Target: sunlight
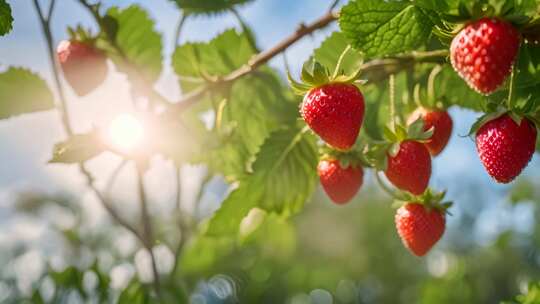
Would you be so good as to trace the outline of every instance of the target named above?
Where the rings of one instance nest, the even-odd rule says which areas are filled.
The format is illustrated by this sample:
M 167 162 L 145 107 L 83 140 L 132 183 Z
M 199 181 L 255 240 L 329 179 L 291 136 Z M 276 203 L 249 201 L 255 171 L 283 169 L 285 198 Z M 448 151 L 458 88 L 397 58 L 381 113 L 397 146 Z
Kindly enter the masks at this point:
M 117 149 L 123 152 L 128 152 L 132 151 L 141 145 L 145 136 L 143 124 L 133 115 L 124 113 L 119 115 L 111 121 L 108 130 L 108 136 L 112 145 Z

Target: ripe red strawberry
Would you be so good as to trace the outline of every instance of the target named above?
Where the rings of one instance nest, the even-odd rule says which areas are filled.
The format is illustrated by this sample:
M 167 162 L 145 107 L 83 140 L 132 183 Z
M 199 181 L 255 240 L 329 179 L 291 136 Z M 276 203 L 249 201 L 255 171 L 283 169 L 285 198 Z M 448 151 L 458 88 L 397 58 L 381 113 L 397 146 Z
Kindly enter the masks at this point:
M 447 111 L 428 110 L 424 108 L 419 108 L 413 112 L 409 118 L 409 122 L 411 123 L 421 117 L 424 122 L 424 130 L 426 131 L 433 128 L 434 132 L 430 139 L 424 143 L 431 154 L 433 156 L 440 154 L 447 144 L 451 135 L 453 127 L 453 121 Z
M 509 183 L 520 174 L 530 161 L 535 150 L 537 131 L 535 125 L 526 118 L 523 118 L 519 126 L 508 114 L 506 114 L 498 118 L 485 123 L 476 133 L 476 144 L 479 156 L 484 166 L 490 175 L 499 183 Z
M 321 160 L 319 163 L 317 168 L 321 183 L 325 191 L 334 203 L 339 204 L 344 204 L 350 201 L 356 194 L 360 188 L 363 182 L 363 170 L 361 166 L 350 166 L 346 168 L 342 168 L 338 160 Z
M 404 245 L 414 254 L 419 257 L 425 255 L 442 236 L 445 230 L 445 212 L 435 208 L 426 208 L 423 204 L 415 203 L 408 203 L 398 209 L 395 216 L 395 223 L 397 231 Z
M 57 52 L 58 59 L 66 79 L 77 95 L 82 96 L 87 94 L 99 86 L 105 79 L 108 71 L 105 54 L 88 43 L 75 40 L 64 40 L 58 45 Z
M 385 174 L 389 181 L 393 183 L 398 188 L 402 190 L 408 191 L 413 194 L 418 195 L 422 194 L 427 188 L 431 174 L 431 158 L 427 149 L 422 143 L 411 140 L 406 140 L 400 143 L 400 148 L 398 154 L 395 156 L 388 155 L 387 170 L 386 168 Z
M 519 33 L 510 23 L 500 19 L 494 18 L 484 18 L 472 22 L 465 26 L 453 39 L 450 50 L 450 56 L 452 65 L 456 71 L 468 84 L 473 89 L 482 94 L 487 95 L 495 91 L 504 81 L 511 71 L 511 67 L 518 53 L 521 38 Z
M 313 131 L 317 134 L 327 143 L 336 149 L 344 151 L 349 149 L 354 145 L 363 121 L 365 107 L 363 95 L 355 85 L 344 83 L 330 83 L 310 90 L 305 96 L 300 111 L 303 118 Z

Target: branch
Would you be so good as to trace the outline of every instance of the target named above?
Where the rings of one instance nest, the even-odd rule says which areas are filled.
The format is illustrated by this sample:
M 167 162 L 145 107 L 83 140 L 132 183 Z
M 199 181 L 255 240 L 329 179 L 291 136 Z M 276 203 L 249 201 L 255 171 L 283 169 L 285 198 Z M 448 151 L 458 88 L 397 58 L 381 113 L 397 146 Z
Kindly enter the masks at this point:
M 65 97 L 63 88 L 60 81 L 58 65 L 54 54 L 53 39 L 50 27 L 50 16 L 52 16 L 54 8 L 54 0 L 50 4 L 49 9 L 47 13 L 47 17 L 44 16 L 38 0 L 33 0 L 34 5 L 40 20 L 41 28 L 46 40 L 48 53 L 55 86 L 59 100 L 56 105 L 61 115 L 62 126 L 67 134 L 69 136 L 73 135 L 73 130 L 69 119 L 69 115 L 67 107 L 67 100 Z M 78 164 L 79 170 L 84 177 L 88 186 L 95 194 L 104 208 L 117 223 L 134 234 L 137 238 L 141 239 L 140 233 L 126 221 L 122 218 L 121 218 L 112 205 L 95 186 L 93 183 L 94 180 L 90 172 L 86 168 L 83 162 Z
M 48 54 L 52 70 L 53 70 L 53 78 L 57 93 L 59 97 L 59 103 L 57 103 L 57 107 L 61 115 L 62 123 L 65 130 L 70 137 L 73 133 L 71 124 L 69 120 L 67 102 L 60 82 L 58 68 L 56 60 L 54 51 L 52 34 L 50 28 L 50 20 L 46 18 L 43 14 L 41 7 L 38 0 L 33 0 L 35 8 L 38 14 L 40 21 L 42 32 L 45 37 L 47 46 Z M 53 3 L 51 3 L 48 14 L 50 16 L 54 7 Z
M 330 12 L 334 10 L 338 5 L 340 1 L 341 0 L 334 0 L 330 6 L 328 10 Z
M 157 265 L 155 257 L 153 250 L 153 246 L 155 242 L 155 238 L 154 238 L 151 220 L 148 209 L 144 183 L 143 178 L 143 171 L 140 165 L 137 163 L 137 182 L 141 213 L 141 220 L 143 227 L 143 244 L 150 255 L 151 259 L 151 264 L 154 278 L 153 283 L 155 291 L 158 297 L 160 297 L 160 289 L 159 274 L 157 269 Z
M 182 13 L 177 26 L 176 29 L 174 36 L 174 46 L 176 46 L 179 42 L 181 31 L 185 23 L 189 16 L 188 14 Z
M 337 13 L 329 12 L 309 25 L 302 25 L 291 35 L 283 40 L 273 47 L 256 55 L 245 65 L 234 71 L 228 75 L 217 81 L 206 84 L 192 91 L 177 102 L 169 107 L 167 115 L 173 116 L 183 111 L 198 101 L 200 97 L 210 90 L 220 85 L 232 82 L 240 78 L 249 74 L 273 58 L 286 50 L 292 45 L 304 37 L 311 34 L 317 30 L 327 26 L 336 20 L 338 16 Z
M 375 59 L 367 62 L 362 65 L 361 68 L 363 76 L 362 77 L 367 79 L 373 83 L 387 79 L 389 75 L 398 73 L 416 64 L 423 63 L 445 63 L 448 55 L 448 50 L 433 50 L 435 51 L 419 52 L 413 52 L 409 54 L 400 55 L 393 57 L 382 59 Z

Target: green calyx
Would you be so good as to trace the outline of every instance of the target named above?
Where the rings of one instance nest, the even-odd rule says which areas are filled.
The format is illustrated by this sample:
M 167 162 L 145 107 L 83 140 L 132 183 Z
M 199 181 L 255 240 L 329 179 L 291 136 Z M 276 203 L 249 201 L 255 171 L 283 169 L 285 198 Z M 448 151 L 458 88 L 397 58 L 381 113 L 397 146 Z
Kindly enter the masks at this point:
M 513 119 L 516 124 L 520 125 L 523 119 L 526 118 L 535 124 L 537 127 L 540 126 L 540 99 L 532 98 L 532 96 L 528 96 L 527 98 L 521 98 L 514 100 L 511 102 L 505 102 L 508 100 L 503 100 L 502 103 L 498 103 L 490 101 L 487 102 L 484 110 L 485 114 L 478 118 L 474 124 L 471 127 L 467 136 L 473 136 L 483 125 L 492 120 L 494 120 L 504 115 L 508 115 Z
M 534 27 L 538 23 L 534 16 L 529 13 L 521 2 L 516 0 L 481 0 L 475 1 L 465 0 L 461 0 L 455 10 L 449 13 L 439 14 L 442 19 L 441 25 L 436 26 L 433 33 L 440 38 L 442 42 L 449 44 L 453 37 L 469 22 L 483 18 L 499 18 L 511 23 L 516 27 L 523 30 Z
M 420 83 L 415 84 L 413 91 L 413 96 L 415 104 L 419 107 L 427 110 L 434 111 L 446 111 L 445 102 L 445 96 L 437 97 L 435 93 L 435 81 L 437 76 L 441 73 L 443 69 L 441 65 L 436 65 L 432 70 L 429 75 L 425 88 L 423 89 Z
M 405 199 L 406 200 L 398 199 L 393 205 L 393 207 L 398 208 L 409 203 L 415 203 L 423 205 L 428 211 L 435 209 L 445 213 L 451 214 L 447 211 L 454 203 L 449 201 L 443 201 L 447 191 L 436 192 L 429 187 L 422 195 L 416 196 L 407 193 Z
M 430 188 L 426 189 L 424 193 L 420 195 L 414 195 L 408 192 L 393 188 L 387 185 L 383 181 L 380 176 L 380 171 L 377 171 L 375 174 L 376 179 L 382 190 L 395 199 L 395 201 L 392 206 L 397 209 L 398 208 L 409 203 L 415 203 L 424 205 L 428 210 L 435 209 L 439 210 L 448 214 L 447 209 L 450 208 L 453 203 L 448 201 L 443 201 L 447 191 L 436 192 Z
M 458 5 L 457 10 L 451 13 L 442 15 L 442 18 L 449 23 L 465 23 L 473 20 L 477 20 L 483 18 L 492 18 L 494 17 L 501 18 L 510 22 L 517 26 L 526 24 L 532 19 L 521 11 L 521 5 L 514 0 L 483 0 L 477 1 L 461 0 Z
M 392 126 L 385 126 L 383 130 L 383 135 L 386 140 L 392 144 L 389 150 L 389 154 L 392 156 L 396 156 L 399 152 L 400 143 L 406 140 L 411 140 L 421 142 L 425 142 L 429 140 L 432 136 L 434 131 L 433 127 L 428 130 L 424 131 L 424 120 L 420 117 L 412 123 L 406 127 L 400 124 L 396 124 L 392 130 Z
M 90 29 L 84 29 L 81 25 L 77 25 L 76 29 L 69 26 L 67 30 L 71 41 L 76 41 L 92 45 L 96 45 L 95 44 L 97 37 L 93 36 L 91 33 Z
M 331 73 L 329 69 L 313 59 L 313 58 L 304 63 L 301 74 L 301 82 L 298 82 L 292 78 L 289 71 L 287 71 L 287 78 L 294 92 L 299 95 L 304 95 L 312 89 L 331 83 L 354 83 L 358 80 L 361 73 L 360 69 L 354 72 L 350 75 L 345 74 L 344 70 L 341 69 L 341 64 L 345 55 L 351 49 L 349 45 L 342 53 L 334 71 Z
M 384 141 L 379 141 L 371 142 L 367 145 L 364 148 L 363 154 L 367 163 L 370 164 L 368 166 L 384 172 L 387 168 L 387 160 L 388 156 L 395 157 L 399 152 L 401 143 L 407 140 L 411 140 L 421 142 L 425 142 L 432 137 L 434 131 L 433 127 L 426 131 L 424 131 L 424 122 L 421 117 L 420 117 L 407 127 L 407 128 L 400 124 L 396 124 L 394 128 L 387 126 L 384 127 L 383 132 Z
M 339 160 L 340 166 L 344 169 L 351 167 L 370 167 L 370 163 L 366 159 L 360 149 L 353 149 L 346 152 L 342 152 L 331 148 L 327 146 L 322 146 L 319 151 L 320 156 L 320 160 Z

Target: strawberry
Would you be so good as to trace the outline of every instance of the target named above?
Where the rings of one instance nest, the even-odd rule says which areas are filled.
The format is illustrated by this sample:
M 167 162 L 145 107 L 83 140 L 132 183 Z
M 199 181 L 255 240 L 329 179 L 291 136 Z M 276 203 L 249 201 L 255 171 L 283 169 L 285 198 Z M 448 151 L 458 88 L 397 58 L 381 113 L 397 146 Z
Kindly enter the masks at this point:
M 407 203 L 397 210 L 395 217 L 395 223 L 397 231 L 404 245 L 415 255 L 420 257 L 425 255 L 442 236 L 445 230 L 445 212 L 435 207 L 427 207 L 423 204 L 419 203 Z
M 411 114 L 408 121 L 411 123 L 421 117 L 424 122 L 424 131 L 433 128 L 433 134 L 430 139 L 425 142 L 425 145 L 433 157 L 440 154 L 447 144 L 453 129 L 453 121 L 447 111 L 437 110 L 430 110 L 423 108 L 419 108 Z
M 363 120 L 365 107 L 363 95 L 355 85 L 346 83 L 332 83 L 314 88 L 305 95 L 300 111 L 303 118 L 312 130 L 322 138 L 327 143 L 336 149 L 344 151 L 349 150 L 354 144 L 358 135 Z
M 350 165 L 347 167 L 342 167 L 339 161 L 334 159 L 329 160 L 321 160 L 318 165 L 317 169 L 320 180 L 324 190 L 334 203 L 341 205 L 346 203 L 354 197 L 362 185 L 363 181 L 363 170 L 361 166 L 356 166 Z
M 431 174 L 431 158 L 427 149 L 422 143 L 412 140 L 404 140 L 399 145 L 399 151 L 394 157 L 390 154 L 387 155 L 387 167 L 385 171 L 385 174 L 389 181 L 398 188 L 409 192 L 415 195 L 419 195 L 424 192 L 428 185 Z
M 482 126 L 476 133 L 476 145 L 480 159 L 489 174 L 499 183 L 509 183 L 520 174 L 530 161 L 535 150 L 537 131 L 535 126 L 528 118 L 522 118 L 519 126 L 507 113 L 497 118 L 489 121 Z
M 105 54 L 96 48 L 90 43 L 73 40 L 63 40 L 58 46 L 57 51 L 57 57 L 65 77 L 67 81 L 74 90 L 78 96 L 82 96 L 87 94 L 99 86 L 105 79 L 108 71 Z
M 468 84 L 473 89 L 482 94 L 487 95 L 495 91 L 504 81 L 511 72 L 512 65 L 518 53 L 521 38 L 519 33 L 509 22 L 496 18 L 482 18 L 468 24 L 453 38 L 450 49 L 450 58 L 453 67 L 456 71 Z

